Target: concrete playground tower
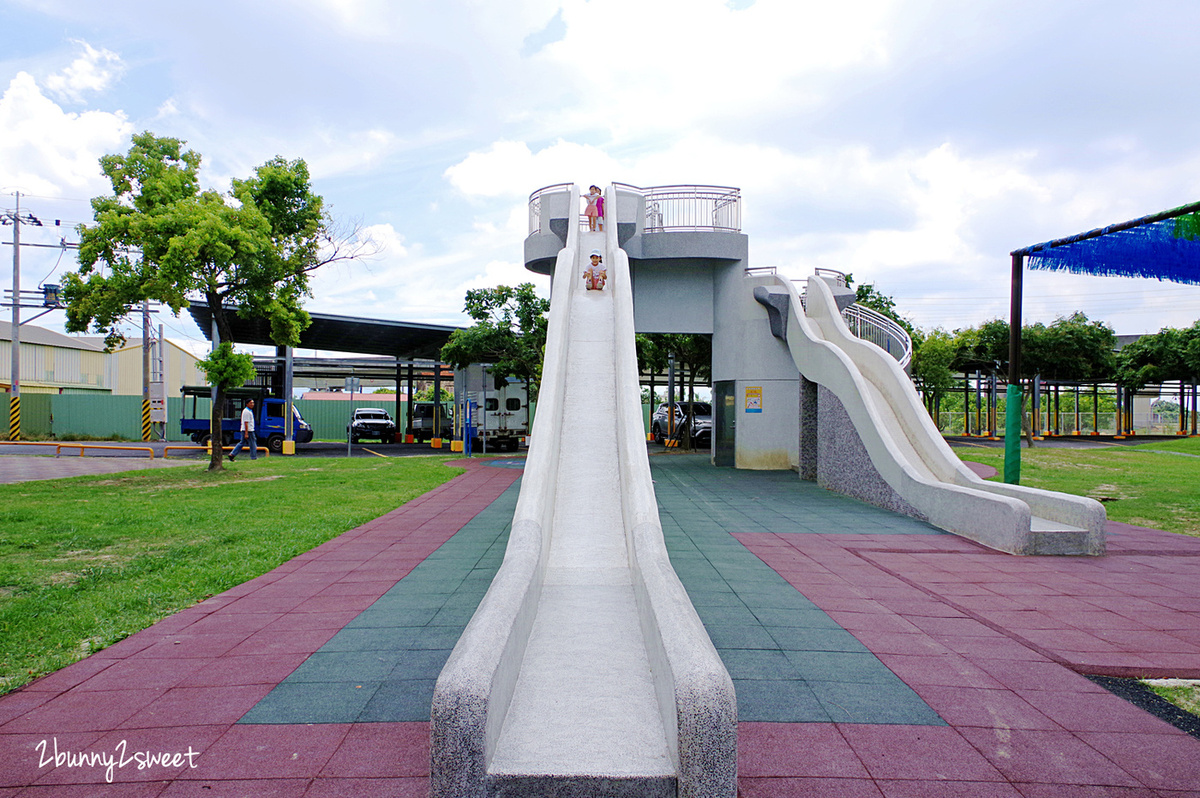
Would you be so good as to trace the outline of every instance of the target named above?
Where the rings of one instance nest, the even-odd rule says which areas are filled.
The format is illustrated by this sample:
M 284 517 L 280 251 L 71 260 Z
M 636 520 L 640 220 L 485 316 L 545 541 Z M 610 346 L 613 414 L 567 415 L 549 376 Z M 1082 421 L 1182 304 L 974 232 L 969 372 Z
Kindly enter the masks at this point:
M 856 305 L 842 274 L 826 270 L 799 282 L 751 264 L 747 237 L 741 230 L 741 190 L 708 186 L 635 187 L 616 183 L 609 190 L 608 223 L 615 224 L 619 246 L 628 254 L 636 333 L 700 333 L 712 335 L 713 422 L 713 465 L 750 469 L 790 469 L 824 487 L 930 523 L 998 550 L 1022 554 L 1100 554 L 1105 550 L 1104 508 L 1090 499 L 980 480 L 956 457 L 930 419 L 903 368 L 912 349 L 906 334 L 889 320 Z M 550 274 L 570 226 L 580 224 L 568 185 L 541 188 L 530 197 L 530 231 L 525 243 L 525 263 L 530 270 Z

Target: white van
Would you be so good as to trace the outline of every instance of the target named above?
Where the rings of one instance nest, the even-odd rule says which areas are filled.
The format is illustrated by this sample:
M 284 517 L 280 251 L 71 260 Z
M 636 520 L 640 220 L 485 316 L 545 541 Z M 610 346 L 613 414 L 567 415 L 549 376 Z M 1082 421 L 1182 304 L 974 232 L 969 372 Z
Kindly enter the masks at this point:
M 529 433 L 530 412 L 527 387 L 524 382 L 510 377 L 498 380 L 480 364 L 473 364 L 455 373 L 455 397 L 464 397 L 473 404 L 472 419 L 475 429 L 475 437 L 472 442 L 472 450 L 478 453 L 503 451 L 517 451 L 522 441 Z M 460 409 L 458 417 L 465 420 L 466 414 Z

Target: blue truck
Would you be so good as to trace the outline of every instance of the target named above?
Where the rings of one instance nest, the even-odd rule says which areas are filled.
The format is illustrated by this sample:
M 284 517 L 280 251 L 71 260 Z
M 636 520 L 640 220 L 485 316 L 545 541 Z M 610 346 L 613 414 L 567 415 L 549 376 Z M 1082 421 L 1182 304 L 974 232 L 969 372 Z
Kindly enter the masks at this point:
M 228 446 L 240 437 L 240 415 L 248 400 L 252 399 L 256 402 L 255 415 L 256 436 L 261 446 L 265 444 L 273 454 L 282 452 L 285 438 L 285 414 L 287 406 L 284 400 L 270 396 L 268 390 L 261 388 L 237 388 L 228 390 L 222 421 L 222 445 Z M 207 403 L 201 404 L 199 400 L 211 398 L 211 386 L 183 386 L 184 407 L 180 423 L 181 432 L 197 444 L 206 445 L 210 439 L 210 420 Z M 293 404 L 293 435 L 296 443 L 309 443 L 313 438 L 313 430 Z

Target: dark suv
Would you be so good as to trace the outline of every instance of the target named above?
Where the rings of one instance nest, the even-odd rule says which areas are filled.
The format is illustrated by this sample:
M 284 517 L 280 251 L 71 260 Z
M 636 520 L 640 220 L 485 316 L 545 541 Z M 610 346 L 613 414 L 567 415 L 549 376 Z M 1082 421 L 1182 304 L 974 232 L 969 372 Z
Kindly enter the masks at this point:
M 694 410 L 693 426 L 691 432 L 693 446 L 711 445 L 712 408 L 708 402 L 692 402 Z M 651 432 L 656 443 L 663 444 L 671 429 L 668 416 L 670 406 L 665 402 L 655 410 L 651 418 Z M 687 421 L 689 402 L 676 402 L 674 428 L 677 437 Z
M 376 408 L 359 408 L 354 411 L 353 419 L 348 426 L 348 432 L 352 443 L 356 443 L 361 439 L 377 439 L 386 444 L 394 443 L 396 438 L 396 424 L 386 411 Z

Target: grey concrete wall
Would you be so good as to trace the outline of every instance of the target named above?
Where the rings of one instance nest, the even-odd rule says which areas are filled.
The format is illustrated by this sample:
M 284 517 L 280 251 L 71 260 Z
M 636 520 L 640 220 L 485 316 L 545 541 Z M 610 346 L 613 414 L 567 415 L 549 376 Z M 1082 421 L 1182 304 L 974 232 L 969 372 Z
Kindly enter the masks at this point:
M 634 295 L 634 322 L 638 333 L 678 333 L 713 334 L 713 274 L 715 266 L 713 262 L 694 259 L 631 261 L 631 276 Z
M 800 375 L 785 344 L 771 334 L 766 310 L 753 299 L 753 288 L 775 278 L 746 277 L 744 262 L 719 267 L 714 274 L 714 299 L 713 380 L 735 380 L 736 390 L 735 467 L 756 469 L 798 469 L 800 462 L 800 429 L 799 425 Z M 747 387 L 762 389 L 762 413 L 745 413 Z

